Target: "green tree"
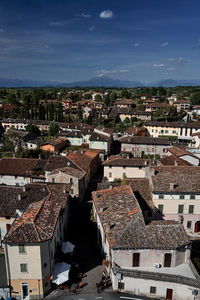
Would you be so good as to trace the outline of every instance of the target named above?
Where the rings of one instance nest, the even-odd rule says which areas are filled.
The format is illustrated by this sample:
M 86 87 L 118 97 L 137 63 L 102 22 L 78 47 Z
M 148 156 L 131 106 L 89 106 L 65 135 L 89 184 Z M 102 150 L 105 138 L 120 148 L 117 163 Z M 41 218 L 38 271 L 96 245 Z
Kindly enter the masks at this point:
M 34 134 L 38 136 L 40 136 L 41 133 L 39 129 L 36 125 L 32 124 L 28 124 L 26 127 L 26 131 L 28 131 L 30 133 Z
M 60 129 L 58 124 L 54 122 L 51 122 L 49 126 L 49 131 L 48 132 L 50 136 L 56 136 L 54 135 L 58 134 L 59 130 Z
M 119 97 L 120 95 L 120 98 L 125 98 L 129 99 L 131 95 L 130 94 L 128 90 L 127 89 L 123 89 L 120 93 Z
M 111 105 L 116 101 L 117 97 L 117 96 L 116 92 L 112 91 L 109 95 L 109 97 Z
M 10 104 L 14 104 L 17 105 L 18 103 L 16 96 L 14 93 L 12 93 L 8 95 L 6 100 L 8 100 L 6 101 Z
M 200 92 L 198 92 L 194 93 L 191 97 L 191 101 L 193 105 L 200 105 Z
M 84 94 L 83 99 L 85 100 L 92 99 L 92 98 L 91 94 Z
M 100 102 L 104 101 L 103 100 L 102 97 L 98 94 L 96 95 L 95 96 L 95 101 Z

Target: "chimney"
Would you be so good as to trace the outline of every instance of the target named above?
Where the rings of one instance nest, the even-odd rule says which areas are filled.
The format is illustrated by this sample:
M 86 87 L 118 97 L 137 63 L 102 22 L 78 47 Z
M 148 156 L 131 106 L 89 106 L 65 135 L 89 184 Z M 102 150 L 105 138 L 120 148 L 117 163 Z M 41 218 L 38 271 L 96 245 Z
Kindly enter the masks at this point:
M 177 166 L 178 164 L 176 160 L 175 159 L 174 165 Z
M 110 231 L 111 227 L 110 223 L 106 223 L 106 231 Z
M 103 208 L 101 206 L 99 210 L 100 213 L 103 212 Z
M 39 154 L 39 158 L 41 161 L 41 154 Z
M 174 190 L 175 186 L 175 185 L 172 181 L 170 184 L 170 190 Z
M 66 192 L 66 188 L 64 186 L 63 191 L 64 195 Z
M 112 189 L 112 185 L 109 185 L 109 189 Z
M 18 201 L 22 200 L 21 199 L 21 194 L 18 194 Z
M 26 186 L 23 186 L 23 192 L 27 191 L 26 190 Z

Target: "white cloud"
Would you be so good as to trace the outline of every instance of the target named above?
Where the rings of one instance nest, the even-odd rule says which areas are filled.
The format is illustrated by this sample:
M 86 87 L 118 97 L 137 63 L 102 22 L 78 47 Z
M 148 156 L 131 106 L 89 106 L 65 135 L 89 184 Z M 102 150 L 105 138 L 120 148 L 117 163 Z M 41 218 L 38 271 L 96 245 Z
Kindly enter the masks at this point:
M 161 47 L 164 47 L 168 46 L 169 43 L 167 42 L 163 42 L 161 45 Z
M 169 58 L 168 61 L 171 62 L 175 63 L 180 64 L 184 62 L 184 59 L 180 57 L 178 58 Z
M 170 67 L 166 69 L 169 71 L 174 71 L 175 69 L 176 68 Z
M 81 13 L 81 17 L 86 18 L 91 18 L 91 15 L 87 13 Z
M 2 28 L 0 28 L 0 32 L 3 33 L 4 31 L 4 29 Z
M 164 67 L 164 64 L 153 64 L 153 67 L 157 68 L 161 68 Z
M 94 31 L 95 27 L 96 26 L 91 26 L 87 29 L 90 31 Z
M 92 17 L 91 14 L 85 13 L 80 13 L 82 14 L 77 14 L 74 16 L 79 17 L 86 18 L 87 19 Z
M 137 47 L 141 45 L 138 43 L 134 43 L 134 47 Z
M 105 10 L 103 11 L 99 14 L 100 19 L 101 18 L 108 19 L 110 19 L 114 17 L 114 13 L 110 10 Z
M 64 24 L 62 22 L 54 21 L 53 21 L 48 24 L 51 26 L 61 26 Z
M 96 76 L 101 77 L 107 74 L 111 74 L 122 73 L 130 72 L 126 69 L 115 69 L 111 70 L 101 69 L 103 70 L 98 70 L 95 72 L 99 75 Z

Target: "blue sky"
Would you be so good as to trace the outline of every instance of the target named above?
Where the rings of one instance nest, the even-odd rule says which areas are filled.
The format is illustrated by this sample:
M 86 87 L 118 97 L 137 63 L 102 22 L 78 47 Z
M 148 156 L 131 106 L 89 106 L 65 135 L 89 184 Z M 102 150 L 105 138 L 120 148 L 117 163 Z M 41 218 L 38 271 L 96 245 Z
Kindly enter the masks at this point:
M 170 78 L 177 79 L 200 79 L 200 0 L 194 0 L 122 0 L 106 0 L 7 0 L 0 0 L 0 77 L 7 78 L 30 79 L 42 81 L 60 81 L 69 82 L 89 79 L 98 76 L 107 76 L 112 78 L 134 80 L 144 82 Z

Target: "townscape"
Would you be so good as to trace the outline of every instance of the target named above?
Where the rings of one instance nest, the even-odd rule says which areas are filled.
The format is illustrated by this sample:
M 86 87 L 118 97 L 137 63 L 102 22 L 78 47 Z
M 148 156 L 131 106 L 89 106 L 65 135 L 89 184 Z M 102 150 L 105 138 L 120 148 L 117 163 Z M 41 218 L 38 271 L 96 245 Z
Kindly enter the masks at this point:
M 155 299 L 181 300 L 200 299 L 200 168 L 200 101 L 198 89 L 192 88 L 191 95 L 187 88 L 181 88 L 175 92 L 168 88 L 126 89 L 87 88 L 61 89 L 48 88 L 34 89 L 0 89 L 1 136 L 0 161 L 0 215 L 1 261 L 0 296 L 4 299 L 11 297 L 18 299 L 57 299 L 58 295 L 72 295 L 88 293 L 90 287 L 97 296 L 105 290 L 115 294 L 126 293 L 131 297 L 149 297 Z

